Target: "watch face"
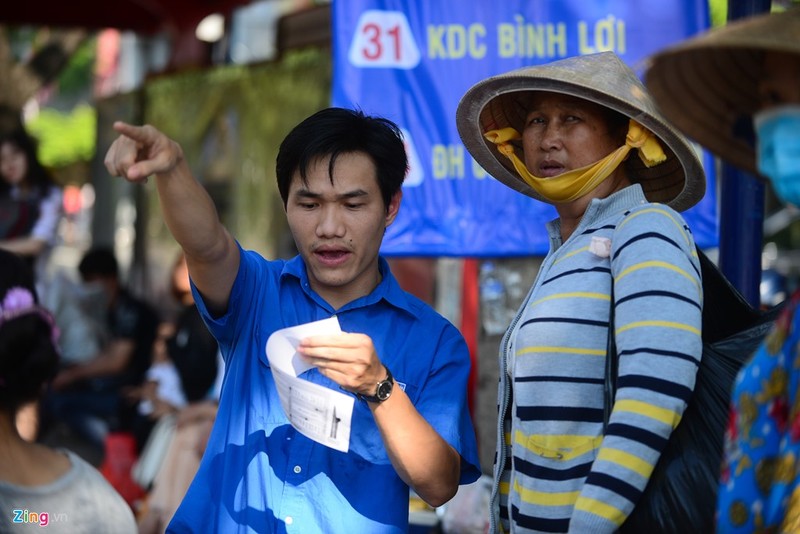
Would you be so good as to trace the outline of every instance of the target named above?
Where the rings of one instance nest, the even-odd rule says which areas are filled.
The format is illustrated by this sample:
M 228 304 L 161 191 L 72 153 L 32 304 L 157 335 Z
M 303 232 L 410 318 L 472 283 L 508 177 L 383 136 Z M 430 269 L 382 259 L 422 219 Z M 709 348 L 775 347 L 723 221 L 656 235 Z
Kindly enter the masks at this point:
M 392 381 L 382 381 L 377 388 L 377 392 L 376 396 L 381 400 L 386 400 L 390 395 L 392 391 L 393 385 Z

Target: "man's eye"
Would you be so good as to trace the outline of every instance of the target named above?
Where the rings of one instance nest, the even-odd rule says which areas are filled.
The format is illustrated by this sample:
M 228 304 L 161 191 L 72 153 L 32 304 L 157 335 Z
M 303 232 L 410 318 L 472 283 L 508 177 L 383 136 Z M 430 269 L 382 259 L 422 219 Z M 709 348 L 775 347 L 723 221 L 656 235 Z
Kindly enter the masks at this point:
M 356 209 L 360 208 L 365 204 L 361 203 L 347 203 L 346 206 L 349 209 Z

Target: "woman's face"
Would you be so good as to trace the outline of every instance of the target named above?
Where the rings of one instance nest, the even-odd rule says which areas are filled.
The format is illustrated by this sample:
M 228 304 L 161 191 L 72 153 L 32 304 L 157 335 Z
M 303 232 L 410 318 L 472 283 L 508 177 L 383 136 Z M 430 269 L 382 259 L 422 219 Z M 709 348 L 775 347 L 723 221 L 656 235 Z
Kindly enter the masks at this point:
M 0 175 L 4 181 L 13 186 L 18 186 L 23 182 L 28 171 L 28 165 L 26 155 L 16 144 L 7 141 L 0 144 Z
M 531 173 L 542 178 L 551 177 L 592 164 L 605 157 L 621 145 L 620 140 L 613 137 L 609 130 L 608 115 L 603 107 L 588 101 L 567 95 L 545 92 L 536 92 L 530 106 L 522 136 L 526 166 Z
M 787 104 L 800 104 L 800 57 L 796 54 L 776 52 L 766 52 L 764 60 L 764 68 L 759 85 L 760 109 L 763 110 Z

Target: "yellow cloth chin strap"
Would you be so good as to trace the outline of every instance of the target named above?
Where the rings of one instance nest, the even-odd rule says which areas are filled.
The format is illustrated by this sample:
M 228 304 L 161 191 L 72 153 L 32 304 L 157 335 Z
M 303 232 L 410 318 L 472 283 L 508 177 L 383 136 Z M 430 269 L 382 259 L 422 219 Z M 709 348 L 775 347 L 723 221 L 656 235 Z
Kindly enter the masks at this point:
M 515 129 L 510 127 L 489 131 L 484 134 L 487 140 L 495 144 L 499 152 L 509 158 L 521 178 L 544 198 L 556 203 L 561 203 L 573 201 L 592 191 L 610 175 L 627 157 L 632 148 L 637 149 L 640 158 L 648 168 L 666 161 L 666 156 L 656 137 L 648 130 L 634 120 L 630 120 L 625 144 L 597 162 L 578 169 L 572 170 L 550 178 L 541 178 L 533 175 L 515 153 L 511 141 L 520 139 L 521 135 Z

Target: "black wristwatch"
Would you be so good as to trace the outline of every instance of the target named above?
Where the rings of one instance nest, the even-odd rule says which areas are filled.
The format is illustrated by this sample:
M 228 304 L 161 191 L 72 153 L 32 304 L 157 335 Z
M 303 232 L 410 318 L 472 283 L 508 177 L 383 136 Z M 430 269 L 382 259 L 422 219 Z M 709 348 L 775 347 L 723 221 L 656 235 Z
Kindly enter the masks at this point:
M 388 399 L 392 393 L 394 382 L 393 377 L 388 368 L 384 365 L 387 375 L 385 379 L 377 383 L 375 395 L 371 396 L 367 395 L 357 394 L 358 398 L 363 401 L 376 403 L 380 403 Z

